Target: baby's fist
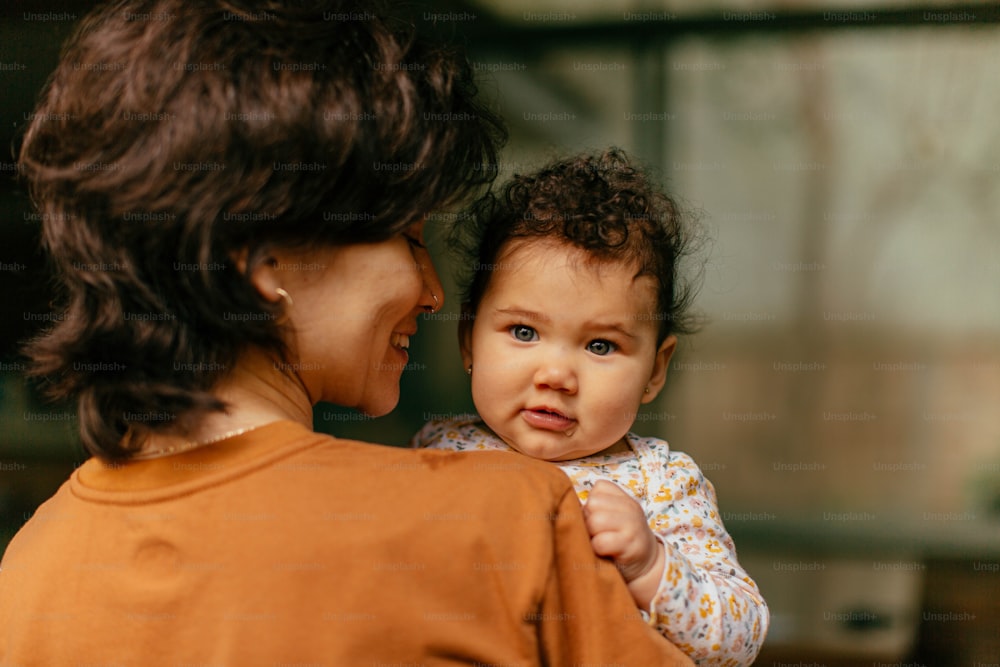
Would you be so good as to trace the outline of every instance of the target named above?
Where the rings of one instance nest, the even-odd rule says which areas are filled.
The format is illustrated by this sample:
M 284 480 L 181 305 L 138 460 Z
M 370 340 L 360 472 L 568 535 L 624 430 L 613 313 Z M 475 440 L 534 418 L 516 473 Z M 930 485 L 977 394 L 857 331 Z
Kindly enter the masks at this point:
M 649 572 L 654 566 L 661 550 L 659 544 L 647 523 L 643 509 L 636 500 L 614 483 L 601 479 L 593 485 L 583 510 L 593 549 L 599 555 L 613 559 L 627 583 Z

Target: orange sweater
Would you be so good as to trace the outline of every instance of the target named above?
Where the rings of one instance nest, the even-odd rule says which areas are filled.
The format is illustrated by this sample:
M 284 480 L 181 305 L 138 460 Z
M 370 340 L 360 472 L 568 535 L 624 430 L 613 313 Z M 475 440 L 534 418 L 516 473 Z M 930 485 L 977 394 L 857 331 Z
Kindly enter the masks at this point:
M 554 665 L 611 664 L 641 667 L 693 664 L 642 622 L 614 566 L 593 556 L 576 497 L 567 478 L 556 468 L 515 455 L 404 450 L 330 438 L 291 422 L 277 422 L 216 444 L 171 457 L 109 467 L 94 459 L 84 464 L 14 537 L 0 565 L 0 665 L 350 665 Z

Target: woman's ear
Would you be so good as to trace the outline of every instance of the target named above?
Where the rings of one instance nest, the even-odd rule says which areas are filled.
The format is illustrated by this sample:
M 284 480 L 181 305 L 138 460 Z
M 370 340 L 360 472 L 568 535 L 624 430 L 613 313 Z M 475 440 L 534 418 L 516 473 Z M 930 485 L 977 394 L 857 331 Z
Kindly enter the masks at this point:
M 277 273 L 277 261 L 273 258 L 267 258 L 263 261 L 258 262 L 252 267 L 247 275 L 247 251 L 243 250 L 234 260 L 240 272 L 247 276 L 249 280 L 261 297 L 267 301 L 273 303 L 283 299 L 279 290 L 282 286 Z
M 657 397 L 664 385 L 671 357 L 676 348 L 677 340 L 676 336 L 670 335 L 661 343 L 656 353 L 650 378 L 646 385 L 645 390 L 641 398 L 641 403 L 648 403 Z
M 235 265 L 239 273 L 245 275 L 247 271 L 249 252 L 249 248 L 244 246 L 238 250 L 232 251 L 230 253 L 230 259 Z
M 474 320 L 474 316 L 468 303 L 462 303 L 460 311 L 460 317 L 458 325 L 458 334 L 460 351 L 463 365 L 463 369 L 467 369 L 473 364 L 472 353 L 472 332 Z

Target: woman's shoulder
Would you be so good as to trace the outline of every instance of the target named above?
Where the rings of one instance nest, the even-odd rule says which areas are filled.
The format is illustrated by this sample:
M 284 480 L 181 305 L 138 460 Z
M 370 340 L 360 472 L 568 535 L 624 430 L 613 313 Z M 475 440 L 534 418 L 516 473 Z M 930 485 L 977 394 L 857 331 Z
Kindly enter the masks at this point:
M 401 485 L 412 491 L 419 487 L 436 496 L 452 495 L 452 490 L 461 490 L 459 495 L 467 500 L 486 499 L 490 502 L 501 502 L 501 498 L 533 498 L 530 502 L 541 502 L 540 495 L 556 501 L 572 489 L 568 479 L 558 467 L 503 449 L 492 447 L 475 448 L 480 438 L 497 438 L 483 431 L 476 425 L 479 417 L 472 415 L 440 422 L 428 422 L 411 442 L 414 448 L 394 447 L 356 441 L 336 440 L 340 450 L 350 449 L 350 457 L 337 456 L 337 465 L 351 465 L 380 471 L 379 484 L 383 486 Z M 470 453 L 469 442 L 476 451 Z

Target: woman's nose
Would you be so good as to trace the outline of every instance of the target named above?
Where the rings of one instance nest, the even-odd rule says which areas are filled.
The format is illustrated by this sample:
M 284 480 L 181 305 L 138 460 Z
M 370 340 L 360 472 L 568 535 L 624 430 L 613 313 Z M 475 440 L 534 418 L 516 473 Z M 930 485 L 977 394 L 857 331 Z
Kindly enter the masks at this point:
M 426 275 L 425 280 L 433 294 L 437 296 L 438 300 L 435 305 L 437 311 L 444 305 L 444 290 L 433 262 L 428 255 L 428 263 L 425 271 Z
M 437 272 L 430 254 L 425 251 L 421 263 L 421 271 L 425 289 L 421 297 L 420 306 L 431 312 L 437 312 L 443 307 L 444 301 L 444 291 Z

